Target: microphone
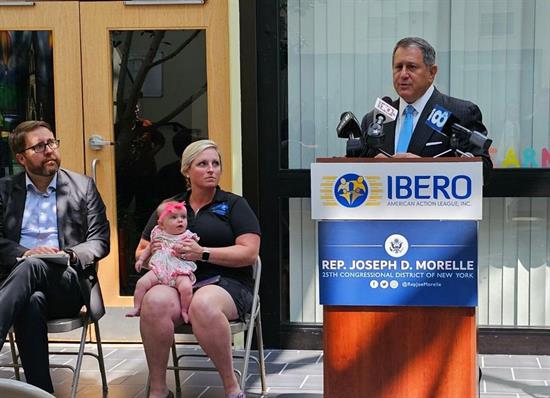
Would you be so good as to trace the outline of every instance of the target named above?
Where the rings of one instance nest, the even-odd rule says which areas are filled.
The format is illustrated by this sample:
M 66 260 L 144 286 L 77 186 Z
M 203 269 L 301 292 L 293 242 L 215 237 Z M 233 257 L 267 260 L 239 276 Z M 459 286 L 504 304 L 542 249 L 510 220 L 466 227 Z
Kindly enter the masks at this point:
M 390 122 L 396 120 L 398 114 L 398 110 L 392 106 L 392 101 L 390 97 L 386 96 L 381 99 L 377 98 L 374 108 L 373 120 L 375 120 L 381 124 Z
M 398 112 L 391 104 L 391 98 L 386 96 L 383 99 L 377 98 L 374 108 L 373 113 L 373 122 L 369 126 L 367 130 L 367 136 L 379 137 L 383 135 L 383 124 L 395 120 L 397 116 Z
M 361 137 L 361 130 L 360 125 L 355 115 L 351 112 L 348 111 L 341 114 L 340 121 L 336 128 L 337 136 L 340 138 L 349 138 L 349 139 Z
M 359 122 L 352 112 L 347 111 L 341 114 L 340 121 L 336 128 L 337 136 L 340 138 L 347 138 L 346 147 L 346 157 L 359 157 L 363 150 L 363 139 Z
M 453 113 L 439 105 L 435 105 L 425 123 L 429 127 L 438 133 L 450 138 L 454 135 L 458 135 L 467 139 L 470 144 L 487 151 L 493 141 L 487 138 L 487 132 L 481 125 L 477 125 L 482 131 L 471 130 L 461 125 L 460 124 L 460 119 L 456 117 Z
M 388 157 L 392 156 L 381 149 L 384 139 L 383 124 L 395 120 L 398 114 L 398 110 L 391 105 L 392 99 L 387 96 L 381 99 L 377 97 L 373 112 L 373 121 L 367 128 L 366 136 L 367 146 L 374 149 Z
M 449 111 L 439 105 L 435 105 L 425 122 L 427 126 L 438 133 L 443 135 L 447 137 L 452 135 L 452 124 L 458 124 L 459 119 Z
M 492 144 L 492 140 L 491 140 L 486 137 L 487 131 L 480 132 L 475 130 L 471 130 L 464 127 L 457 123 L 455 123 L 451 126 L 451 130 L 455 133 L 460 134 L 468 138 L 469 143 L 484 150 L 488 150 L 491 144 Z

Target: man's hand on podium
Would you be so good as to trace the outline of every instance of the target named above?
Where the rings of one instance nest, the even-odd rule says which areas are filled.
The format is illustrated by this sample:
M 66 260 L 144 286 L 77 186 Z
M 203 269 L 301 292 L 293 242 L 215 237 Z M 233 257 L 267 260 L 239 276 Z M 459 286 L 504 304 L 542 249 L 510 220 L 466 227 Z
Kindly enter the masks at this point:
M 421 156 L 412 153 L 406 152 L 404 153 L 397 153 L 393 155 L 393 158 L 420 158 Z
M 406 152 L 407 153 L 397 153 L 393 155 L 392 154 L 392 158 L 419 158 L 421 157 L 415 154 Z M 378 154 L 374 157 L 377 158 L 386 158 L 388 157 L 383 154 Z

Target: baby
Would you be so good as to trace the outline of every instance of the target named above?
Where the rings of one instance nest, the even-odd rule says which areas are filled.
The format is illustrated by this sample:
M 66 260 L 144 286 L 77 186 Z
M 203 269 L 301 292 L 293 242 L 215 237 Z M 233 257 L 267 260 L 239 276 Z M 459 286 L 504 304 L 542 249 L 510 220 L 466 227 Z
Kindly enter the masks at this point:
M 158 284 L 163 284 L 176 288 L 179 292 L 181 303 L 181 314 L 184 321 L 189 322 L 188 310 L 192 297 L 192 287 L 196 280 L 194 272 L 197 268 L 195 262 L 182 260 L 174 255 L 173 248 L 188 239 L 199 240 L 198 236 L 187 229 L 187 215 L 184 203 L 169 201 L 161 204 L 157 209 L 158 221 L 151 233 L 151 242 L 156 241 L 160 242 L 161 248 L 151 255 L 151 244 L 143 251 L 135 265 L 135 269 L 139 272 L 144 267 L 144 263 L 149 259 L 148 267 L 152 270 L 140 278 L 137 283 L 134 296 L 134 309 L 125 316 L 132 317 L 139 315 L 143 298 L 146 292 L 152 287 Z

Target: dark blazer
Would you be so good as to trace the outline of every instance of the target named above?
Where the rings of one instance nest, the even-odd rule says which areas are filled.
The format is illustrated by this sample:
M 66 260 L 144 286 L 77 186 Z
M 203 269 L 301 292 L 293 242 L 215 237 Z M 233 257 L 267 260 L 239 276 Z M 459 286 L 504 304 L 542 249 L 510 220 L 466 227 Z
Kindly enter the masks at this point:
M 97 318 L 99 314 L 94 314 L 103 303 L 90 303 L 90 296 L 92 289 L 99 288 L 95 266 L 97 261 L 109 254 L 110 242 L 110 232 L 109 223 L 107 219 L 105 206 L 92 179 L 86 176 L 64 169 L 60 169 L 57 175 L 56 197 L 57 203 L 57 216 L 59 248 L 63 250 L 73 250 L 78 260 L 76 264 L 72 265 L 77 272 L 84 301 L 93 318 Z M 26 197 L 25 173 L 21 173 L 14 176 L 10 176 L 0 179 L 0 280 L 7 276 L 17 264 L 16 258 L 22 256 L 29 248 L 23 247 L 19 243 Z
M 416 125 L 408 148 L 408 152 L 424 157 L 432 157 L 450 148 L 449 139 L 445 136 L 436 132 L 426 125 L 425 123 L 430 113 L 435 105 L 439 105 L 450 111 L 460 119 L 460 124 L 467 128 L 479 131 L 487 131 L 482 122 L 482 115 L 478 106 L 471 102 L 451 97 L 441 93 L 436 88 L 423 110 Z M 395 154 L 395 135 L 396 121 L 384 124 L 384 142 L 381 148 L 390 154 Z M 492 163 L 490 158 L 488 152 L 472 146 L 466 146 L 467 151 L 472 153 L 473 155 L 482 157 L 484 164 L 484 171 L 492 169 Z M 361 125 L 362 131 L 367 131 L 368 127 L 371 123 L 373 118 L 373 111 L 363 117 Z M 374 150 L 369 149 L 366 156 L 373 157 L 378 153 Z M 393 101 L 393 105 L 397 110 L 399 107 L 399 100 Z M 447 156 L 454 156 L 450 154 Z

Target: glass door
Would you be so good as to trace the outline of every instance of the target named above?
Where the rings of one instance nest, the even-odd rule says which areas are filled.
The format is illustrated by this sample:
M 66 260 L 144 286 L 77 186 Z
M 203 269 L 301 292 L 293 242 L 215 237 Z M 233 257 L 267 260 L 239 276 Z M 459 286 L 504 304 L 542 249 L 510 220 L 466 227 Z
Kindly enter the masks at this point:
M 228 4 L 224 1 L 210 1 L 203 5 L 179 4 L 163 5 L 159 2 L 149 6 L 130 1 L 126 2 L 80 2 L 82 57 L 83 110 L 86 171 L 95 175 L 99 189 L 108 207 L 108 216 L 111 222 L 111 255 L 100 265 L 100 277 L 106 304 L 113 306 L 131 306 L 133 289 L 139 276 L 134 269 L 134 252 L 144 225 L 160 201 L 186 189 L 179 171 L 179 158 L 186 145 L 198 139 L 209 138 L 217 142 L 225 155 L 222 184 L 225 189 L 231 189 L 231 158 L 229 72 Z
M 82 119 L 82 100 L 79 15 L 79 3 L 74 1 L 57 2 L 21 3 L 16 5 L 0 2 L 0 177 L 16 173 L 22 170 L 15 161 L 9 150 L 7 139 L 9 132 L 20 122 L 30 119 L 41 119 L 50 123 L 57 138 L 61 139 L 61 148 L 62 166 L 80 172 L 84 172 L 84 153 Z

